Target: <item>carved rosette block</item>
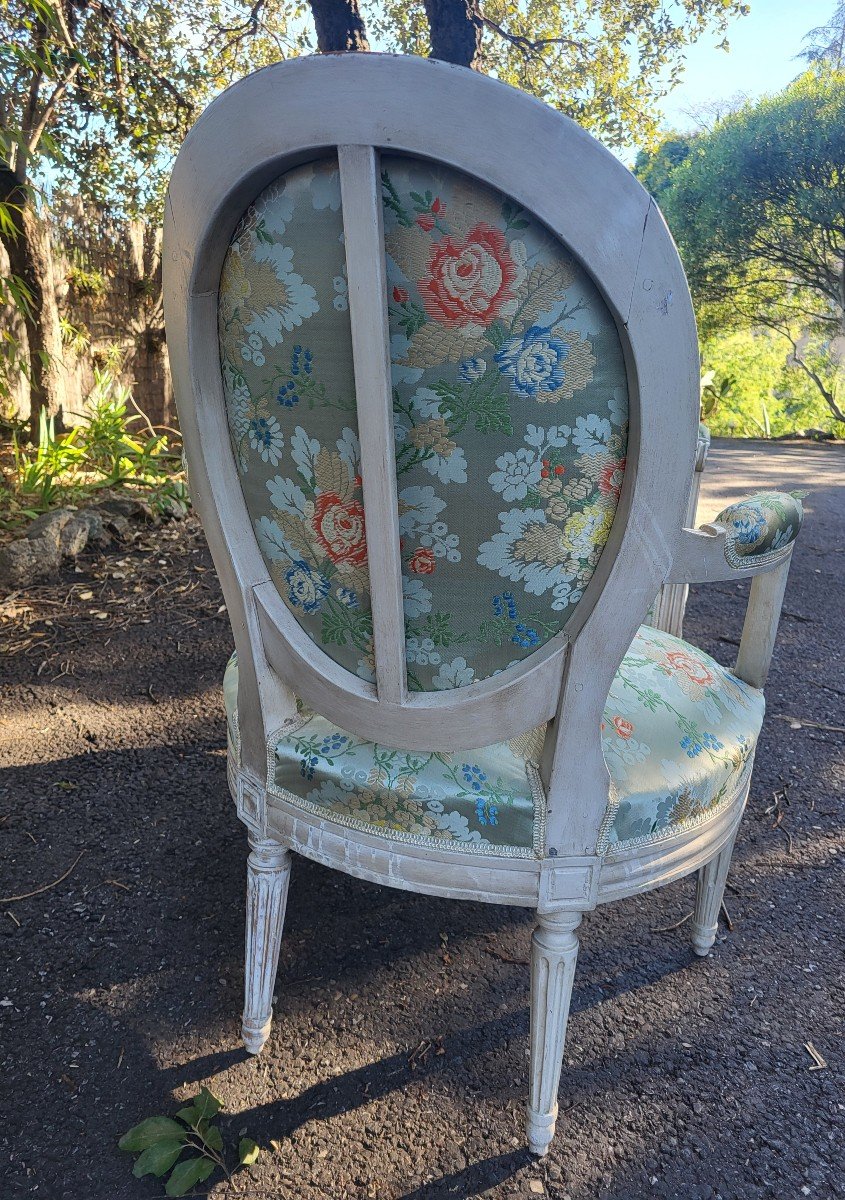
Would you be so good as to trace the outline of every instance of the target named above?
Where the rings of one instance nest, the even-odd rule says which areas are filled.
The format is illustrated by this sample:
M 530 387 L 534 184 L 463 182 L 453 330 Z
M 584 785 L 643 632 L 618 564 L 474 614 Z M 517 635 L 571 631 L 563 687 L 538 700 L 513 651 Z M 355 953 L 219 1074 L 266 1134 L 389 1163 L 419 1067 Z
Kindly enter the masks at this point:
M 245 993 L 242 1034 L 245 1047 L 252 1055 L 260 1052 L 269 1035 L 272 1018 L 272 1000 L 286 907 L 292 857 L 290 851 L 276 841 L 250 838 L 251 852 L 248 858 L 246 928 Z
M 574 976 L 579 943 L 576 930 L 581 920 L 582 912 L 568 911 L 538 915 L 538 923 L 532 936 L 531 955 L 530 1054 L 530 1078 L 529 1099 L 526 1109 L 527 1136 L 530 1150 L 541 1157 L 546 1154 L 554 1134 L 558 1109 L 557 1098 Z
M 734 838 L 698 872 L 695 907 L 691 927 L 692 942 L 695 953 L 705 957 L 714 944 L 718 928 L 718 921 L 733 849 Z

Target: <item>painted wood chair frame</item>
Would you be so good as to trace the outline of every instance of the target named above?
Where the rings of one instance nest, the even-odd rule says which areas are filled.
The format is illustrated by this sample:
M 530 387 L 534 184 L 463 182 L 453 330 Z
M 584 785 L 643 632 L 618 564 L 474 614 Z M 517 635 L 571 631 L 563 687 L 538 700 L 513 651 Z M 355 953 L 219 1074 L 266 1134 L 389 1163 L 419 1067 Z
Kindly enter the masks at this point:
M 682 266 L 659 210 L 626 168 L 574 123 L 534 99 L 470 71 L 427 60 L 362 54 L 299 59 L 262 70 L 230 88 L 199 118 L 178 156 L 168 195 L 165 234 L 165 301 L 169 349 L 194 503 L 201 517 L 223 589 L 238 652 L 240 761 L 229 755 L 230 786 L 250 835 L 244 1041 L 257 1054 L 268 1035 L 292 850 L 366 880 L 444 897 L 528 906 L 538 913 L 531 958 L 530 1094 L 526 1112 L 530 1149 L 543 1155 L 554 1132 L 562 1057 L 582 913 L 699 870 L 692 941 L 700 954 L 711 947 L 733 843 L 748 784 L 712 820 L 655 844 L 604 857 L 596 851 L 610 787 L 599 735 L 602 712 L 615 672 L 661 586 L 755 576 L 735 673 L 759 688 L 768 669 L 792 546 L 745 565 L 731 565 L 726 527 L 685 528 L 698 425 L 699 361 L 695 322 Z M 378 152 L 385 148 L 446 163 L 510 195 L 539 218 L 587 268 L 613 314 L 624 349 L 630 395 L 629 465 L 609 543 L 568 626 L 525 662 L 471 687 L 446 692 L 408 693 L 406 682 Z M 237 475 L 224 408 L 217 331 L 218 287 L 223 259 L 237 221 L 254 196 L 284 171 L 335 148 L 339 157 L 378 680 L 369 684 L 341 668 L 307 637 L 280 597 L 259 551 Z M 295 694 L 332 721 L 364 738 L 410 749 L 462 750 L 509 738 L 549 721 L 541 767 L 547 799 L 545 850 L 535 859 L 429 850 L 334 825 L 268 794 L 268 749 L 272 736 L 295 711 Z M 495 129 L 495 149 L 476 132 Z
M 648 623 L 654 627 L 679 638 L 683 638 L 683 625 L 689 593 L 689 585 L 685 583 L 665 583 L 661 587 L 652 609 Z M 710 446 L 710 433 L 706 425 L 702 423 L 699 428 L 696 446 L 694 469 L 685 518 L 686 527 L 694 527 L 700 495 L 702 478 Z

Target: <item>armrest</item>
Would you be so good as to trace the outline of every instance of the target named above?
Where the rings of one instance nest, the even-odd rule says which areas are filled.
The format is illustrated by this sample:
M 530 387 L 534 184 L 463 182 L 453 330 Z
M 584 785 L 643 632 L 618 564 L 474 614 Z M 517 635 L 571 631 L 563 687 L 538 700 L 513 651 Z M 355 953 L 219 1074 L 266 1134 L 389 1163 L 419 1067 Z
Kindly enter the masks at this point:
M 716 520 L 697 529 L 681 529 L 667 583 L 700 583 L 749 577 L 772 569 L 791 554 L 792 545 L 803 521 L 802 492 L 790 493 L 765 492 L 729 506 L 720 513 Z
M 724 549 L 725 558 L 731 566 L 740 569 L 777 560 L 785 549 L 795 540 L 803 522 L 803 507 L 801 501 L 807 492 L 763 492 L 726 507 L 716 518 L 714 524 L 724 526 L 727 530 Z

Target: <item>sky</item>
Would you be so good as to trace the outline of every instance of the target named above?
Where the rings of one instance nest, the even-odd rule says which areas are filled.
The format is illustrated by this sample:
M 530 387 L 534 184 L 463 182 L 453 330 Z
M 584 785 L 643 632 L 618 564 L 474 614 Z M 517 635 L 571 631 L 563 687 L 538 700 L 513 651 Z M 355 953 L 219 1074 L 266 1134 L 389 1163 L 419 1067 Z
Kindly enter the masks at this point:
M 663 102 L 663 127 L 684 130 L 694 123 L 683 113 L 686 108 L 715 100 L 729 99 L 739 91 L 754 99 L 765 93 L 780 90 L 803 69 L 803 60 L 796 59 L 804 36 L 810 29 L 826 24 L 833 14 L 836 0 L 751 0 L 751 13 L 731 23 L 728 29 L 729 52 L 715 48 L 720 37 L 706 35 L 686 52 L 687 65 L 682 81 Z

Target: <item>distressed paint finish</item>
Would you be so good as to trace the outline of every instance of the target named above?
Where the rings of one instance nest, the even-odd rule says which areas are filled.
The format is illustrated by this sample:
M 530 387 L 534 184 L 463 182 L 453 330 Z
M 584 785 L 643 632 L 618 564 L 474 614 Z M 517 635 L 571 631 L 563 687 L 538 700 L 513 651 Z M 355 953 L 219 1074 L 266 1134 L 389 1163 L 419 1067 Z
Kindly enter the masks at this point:
M 248 858 L 246 922 L 245 1000 L 242 1027 L 242 1035 L 246 1049 L 253 1054 L 259 1054 L 269 1035 L 272 1017 L 272 1001 L 287 900 L 292 858 L 290 851 L 274 840 L 250 838 L 251 852 Z
M 528 1142 L 532 1153 L 545 1156 L 554 1134 L 558 1110 L 558 1093 L 562 1062 L 579 942 L 576 931 L 581 919 L 581 912 L 557 912 L 540 915 L 531 942 L 530 1073 L 529 1099 L 526 1108 Z
M 574 123 L 535 100 L 486 77 L 442 63 L 376 54 L 293 59 L 264 69 L 230 88 L 209 107 L 188 136 L 173 169 L 165 223 L 164 286 L 169 351 L 193 494 L 220 577 L 239 656 L 237 748 L 230 746 L 230 783 L 242 817 L 255 836 L 248 872 L 247 977 L 244 1037 L 255 1053 L 267 1037 L 292 850 L 364 879 L 427 894 L 527 906 L 541 911 L 532 944 L 532 1057 L 528 1131 L 531 1148 L 542 1154 L 551 1140 L 581 913 L 600 903 L 642 892 L 703 868 L 696 929 L 706 942 L 747 793 L 748 779 L 711 819 L 661 842 L 606 856 L 597 851 L 610 782 L 601 751 L 599 721 L 613 676 L 661 585 L 761 576 L 752 588 L 737 671 L 759 686 L 768 668 L 792 546 L 756 563 L 751 555 L 736 569 L 726 560 L 726 526 L 689 529 L 686 511 L 695 456 L 699 385 L 697 337 L 689 294 L 676 250 L 658 210 L 627 169 Z M 373 174 L 380 150 L 426 157 L 455 168 L 516 199 L 564 243 L 593 279 L 617 325 L 625 359 L 630 397 L 629 459 L 613 528 L 595 573 L 567 627 L 527 660 L 471 688 L 434 694 L 405 692 L 390 643 L 402 635 L 394 611 L 385 624 L 388 685 L 381 689 L 342 670 L 306 636 L 278 595 L 256 542 L 239 484 L 228 433 L 218 355 L 217 316 L 219 275 L 233 231 L 248 204 L 281 173 L 345 145 L 358 182 Z M 545 856 L 514 860 L 392 843 L 299 811 L 268 791 L 268 742 L 296 713 L 295 693 L 333 722 L 365 739 L 413 750 L 466 749 L 506 740 L 551 719 L 542 765 L 548 798 Z M 379 384 L 386 350 L 372 330 L 358 342 L 356 369 Z M 481 125 L 497 130 L 497 154 L 473 132 Z M 349 270 L 362 269 L 361 253 L 351 249 Z M 373 241 L 376 199 L 366 205 Z M 389 532 L 392 516 L 382 511 L 374 519 Z M 537 171 L 537 146 L 543 146 L 543 170 Z
M 719 919 L 733 847 L 733 838 L 698 872 L 695 906 L 691 928 L 692 943 L 695 953 L 705 957 L 714 944 L 717 932 Z

